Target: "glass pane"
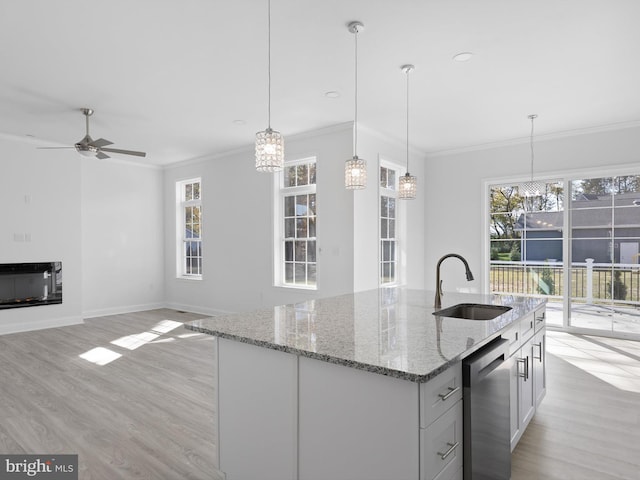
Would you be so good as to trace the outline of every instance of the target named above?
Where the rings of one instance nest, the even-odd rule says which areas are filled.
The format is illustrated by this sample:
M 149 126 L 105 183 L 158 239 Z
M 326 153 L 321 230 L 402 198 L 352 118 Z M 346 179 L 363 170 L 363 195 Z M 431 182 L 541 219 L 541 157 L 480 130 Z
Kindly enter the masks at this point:
M 185 201 L 189 201 L 193 199 L 193 185 L 191 184 L 186 184 L 185 186 L 184 195 L 184 199 Z
M 308 208 L 308 215 L 312 216 L 316 214 L 316 195 L 311 193 L 308 197 L 308 203 L 309 201 Z
M 290 262 L 294 260 L 293 249 L 293 241 L 286 241 L 285 244 L 285 261 Z
M 387 284 L 390 280 L 390 272 L 391 268 L 389 263 L 383 263 L 382 266 L 382 282 Z
M 386 188 L 387 184 L 387 169 L 383 167 L 380 167 L 380 186 L 384 188 Z
M 383 217 L 388 217 L 388 197 L 384 196 L 381 196 L 381 209 L 380 216 Z
M 389 230 L 388 232 L 389 238 L 395 238 L 395 220 L 389 220 Z
M 305 264 L 303 263 L 295 263 L 295 283 L 298 284 L 306 284 L 306 271 Z
M 308 202 L 308 196 L 306 195 L 297 195 L 295 198 L 296 204 L 295 208 L 296 216 L 305 216 L 307 215 L 308 207 L 307 208 Z
M 388 238 L 388 220 L 384 219 L 381 219 L 381 238 Z
M 296 167 L 294 166 L 290 166 L 285 169 L 284 174 L 284 186 L 287 187 L 292 187 L 296 186 Z
M 296 241 L 295 244 L 295 256 L 294 260 L 297 262 L 306 262 L 307 258 L 306 257 L 306 241 Z
M 390 242 L 388 241 L 383 241 L 382 244 L 383 248 L 381 249 L 383 250 L 382 254 L 382 258 L 384 262 L 387 262 L 391 260 L 390 255 Z
M 294 280 L 293 275 L 294 270 L 293 267 L 293 263 L 286 263 L 285 266 L 285 282 L 288 283 L 293 283 Z
M 311 240 L 307 244 L 307 261 L 310 262 L 316 262 L 316 241 Z
M 388 188 L 392 190 L 395 190 L 395 182 L 396 174 L 395 170 L 388 169 L 387 189 Z
M 584 179 L 572 181 L 572 195 L 571 208 L 576 209 L 609 207 L 612 203 L 612 197 L 611 193 L 613 188 L 614 182 L 612 178 L 602 178 Z
M 308 221 L 309 233 L 308 231 L 309 237 L 314 238 L 316 237 L 316 217 L 310 217 Z
M 184 211 L 185 217 L 185 224 L 189 224 L 192 223 L 193 215 L 193 207 L 185 207 Z
M 388 281 L 390 282 L 394 282 L 395 280 L 395 263 L 391 263 L 389 266 L 389 274 Z
M 316 165 L 315 163 L 311 163 L 310 165 L 309 163 L 309 183 L 312 184 L 316 184 Z
M 295 216 L 295 197 L 293 196 L 288 196 L 284 198 L 285 204 L 285 217 L 291 217 Z
M 396 242 L 394 241 L 392 241 L 388 243 L 390 243 L 389 254 L 389 258 L 390 260 L 395 262 L 395 250 Z
M 316 264 L 309 264 L 307 268 L 307 273 L 308 277 L 307 280 L 307 284 L 311 285 L 315 285 L 316 283 Z
M 193 198 L 197 200 L 198 199 L 200 199 L 200 184 L 199 182 L 193 184 Z
M 297 168 L 297 185 L 306 185 L 309 183 L 308 180 L 308 169 L 306 164 L 302 164 L 304 165 L 298 165 Z
M 285 238 L 294 238 L 295 236 L 295 218 L 288 218 L 290 219 L 285 219 Z
M 296 237 L 299 238 L 306 238 L 308 235 L 307 223 L 307 219 L 305 218 L 297 218 L 296 220 L 297 228 Z
M 388 201 L 389 215 L 388 213 L 389 218 L 394 218 L 396 217 L 395 212 L 396 201 L 395 198 L 389 197 Z

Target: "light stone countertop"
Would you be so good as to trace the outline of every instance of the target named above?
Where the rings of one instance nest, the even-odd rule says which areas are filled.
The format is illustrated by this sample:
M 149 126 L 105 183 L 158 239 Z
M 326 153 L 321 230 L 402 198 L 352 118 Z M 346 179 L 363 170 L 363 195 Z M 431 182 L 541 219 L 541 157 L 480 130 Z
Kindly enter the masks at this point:
M 446 292 L 442 299 L 442 309 L 460 303 L 476 303 L 511 306 L 511 310 L 491 320 L 469 320 L 434 316 L 433 300 L 435 292 L 400 288 L 382 288 L 363 292 L 307 301 L 249 312 L 210 317 L 186 323 L 187 329 L 250 344 L 416 382 L 425 382 L 495 338 L 501 330 L 545 303 L 546 299 L 501 295 L 489 295 Z

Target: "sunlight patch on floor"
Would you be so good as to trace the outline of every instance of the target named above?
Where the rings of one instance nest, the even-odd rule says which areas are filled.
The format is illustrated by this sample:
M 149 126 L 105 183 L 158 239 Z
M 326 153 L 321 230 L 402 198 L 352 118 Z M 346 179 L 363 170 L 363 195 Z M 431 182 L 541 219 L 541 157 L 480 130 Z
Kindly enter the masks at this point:
M 546 348 L 548 353 L 555 355 L 586 372 L 619 389 L 631 392 L 640 393 L 640 359 L 634 346 L 630 349 L 634 352 L 628 352 L 611 344 L 613 339 L 576 335 L 563 332 L 548 332 Z
M 112 350 L 102 347 L 96 347 L 78 356 L 83 359 L 101 366 L 105 365 L 121 357 L 122 355 Z

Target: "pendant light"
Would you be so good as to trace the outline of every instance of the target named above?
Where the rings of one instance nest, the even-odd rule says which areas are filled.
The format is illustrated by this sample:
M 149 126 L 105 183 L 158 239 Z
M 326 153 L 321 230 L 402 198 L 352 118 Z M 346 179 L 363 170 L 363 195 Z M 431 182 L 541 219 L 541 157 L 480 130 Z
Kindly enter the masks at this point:
M 409 74 L 415 69 L 414 65 L 408 64 L 401 67 L 402 71 L 406 74 L 407 84 L 406 93 L 407 97 L 407 101 L 406 116 L 407 114 L 406 125 L 407 132 L 406 139 L 406 153 L 407 157 L 406 164 L 406 172 L 404 176 L 399 179 L 399 198 L 407 200 L 414 199 L 416 198 L 417 188 L 417 178 L 409 174 Z
M 527 198 L 532 198 L 541 196 L 541 187 L 539 182 L 534 182 L 534 120 L 539 116 L 536 114 L 532 114 L 527 117 L 531 120 L 530 141 L 530 181 L 520 185 L 520 194 Z
M 345 187 L 348 189 L 362 189 L 366 187 L 367 175 L 367 169 L 366 160 L 362 159 L 357 156 L 357 129 L 358 95 L 358 54 L 357 41 L 358 33 L 364 30 L 364 26 L 360 21 L 355 21 L 348 24 L 348 31 L 354 34 L 355 42 L 355 104 L 354 127 L 353 158 L 345 162 Z
M 267 129 L 256 133 L 255 146 L 256 170 L 262 172 L 276 172 L 282 170 L 284 162 L 284 140 L 280 132 L 272 130 L 270 121 L 271 119 L 271 0 L 268 0 L 268 125 Z

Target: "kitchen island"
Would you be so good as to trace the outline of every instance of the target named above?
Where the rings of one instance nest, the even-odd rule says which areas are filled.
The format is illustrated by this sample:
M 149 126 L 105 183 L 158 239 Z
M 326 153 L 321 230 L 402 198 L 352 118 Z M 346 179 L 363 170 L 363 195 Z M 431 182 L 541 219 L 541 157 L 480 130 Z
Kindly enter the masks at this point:
M 251 312 L 208 318 L 188 323 L 185 328 L 215 336 L 217 340 L 217 420 L 219 468 L 231 480 L 270 479 L 443 479 L 462 478 L 462 415 L 461 360 L 506 332 L 520 331 L 522 320 L 530 317 L 533 333 L 535 313 L 544 310 L 544 300 L 525 297 L 446 293 L 442 308 L 459 303 L 476 303 L 509 306 L 510 310 L 494 319 L 483 321 L 434 316 L 433 292 L 400 288 L 382 288 L 374 290 L 324 299 L 318 299 Z M 516 333 L 513 346 L 521 349 L 521 336 Z

